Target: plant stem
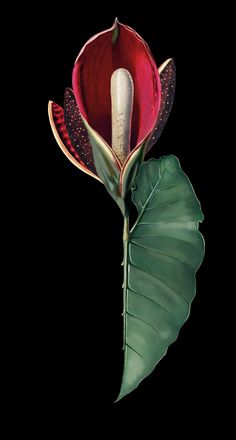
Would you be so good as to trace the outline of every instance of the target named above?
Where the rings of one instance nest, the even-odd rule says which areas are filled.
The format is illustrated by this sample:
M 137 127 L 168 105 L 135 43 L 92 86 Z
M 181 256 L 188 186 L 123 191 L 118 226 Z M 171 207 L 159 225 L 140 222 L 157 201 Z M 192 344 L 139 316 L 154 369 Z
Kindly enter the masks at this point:
M 129 216 L 125 215 L 124 217 L 123 238 L 123 247 L 124 251 L 123 264 L 123 277 L 124 275 L 123 282 L 123 315 L 122 313 L 123 319 L 123 349 L 125 348 L 126 338 L 126 319 L 127 299 L 127 284 L 128 278 L 127 280 L 128 274 L 128 250 L 129 230 Z

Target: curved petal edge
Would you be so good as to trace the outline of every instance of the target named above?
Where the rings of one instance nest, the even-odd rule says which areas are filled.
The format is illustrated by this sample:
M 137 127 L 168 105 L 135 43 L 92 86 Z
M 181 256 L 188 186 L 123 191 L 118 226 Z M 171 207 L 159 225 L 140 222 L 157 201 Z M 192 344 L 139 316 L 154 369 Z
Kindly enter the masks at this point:
M 100 178 L 89 170 L 80 160 L 80 158 L 78 154 L 72 145 L 68 134 L 66 128 L 64 121 L 64 112 L 62 108 L 58 105 L 52 101 L 49 101 L 48 106 L 48 110 L 49 120 L 53 134 L 59 146 L 65 155 L 70 161 L 74 165 L 79 169 L 85 173 L 93 177 L 97 180 L 102 182 Z M 59 130 L 59 126 L 56 120 L 55 115 L 54 106 L 56 106 L 61 118 L 61 130 Z

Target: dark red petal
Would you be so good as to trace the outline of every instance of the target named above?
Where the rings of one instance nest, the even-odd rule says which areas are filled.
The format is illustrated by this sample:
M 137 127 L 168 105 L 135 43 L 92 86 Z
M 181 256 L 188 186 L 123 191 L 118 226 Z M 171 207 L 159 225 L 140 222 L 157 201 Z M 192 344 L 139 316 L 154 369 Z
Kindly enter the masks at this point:
M 64 114 L 66 127 L 72 144 L 74 148 L 78 153 L 80 158 L 87 168 L 93 172 L 93 173 L 97 174 L 93 158 L 92 147 L 90 143 L 88 134 L 86 129 L 84 125 L 72 90 L 67 88 L 65 92 L 64 101 Z
M 70 139 L 66 128 L 63 109 L 58 105 L 52 101 L 49 101 L 48 106 L 49 121 L 55 138 L 59 146 L 65 155 L 77 168 L 96 179 L 102 182 L 100 178 L 89 169 L 85 165 L 82 161 L 79 155 L 73 146 Z
M 175 91 L 176 73 L 175 64 L 172 58 L 160 73 L 161 87 L 161 104 L 160 109 L 155 127 L 152 133 L 145 152 L 148 152 L 151 148 L 158 140 L 163 130 L 169 116 L 173 103 Z
M 64 114 L 63 108 L 61 108 L 58 104 L 54 103 L 52 103 L 52 105 L 53 119 L 58 133 L 63 143 L 75 159 L 80 163 L 81 163 L 80 157 L 79 156 L 76 150 L 73 146 L 66 128 Z
M 112 28 L 97 35 L 90 39 L 81 51 L 76 61 L 73 73 L 73 88 L 78 106 L 82 115 L 88 122 L 111 147 L 111 109 L 110 82 L 113 71 L 119 68 L 125 68 L 131 73 L 134 83 L 134 104 L 132 121 L 131 144 L 132 149 L 141 143 L 152 131 L 157 118 L 160 102 L 161 89 L 160 84 L 160 80 L 157 68 L 148 46 L 134 30 L 126 26 L 119 23 L 114 25 Z M 114 39 L 114 32 L 118 25 L 118 37 Z

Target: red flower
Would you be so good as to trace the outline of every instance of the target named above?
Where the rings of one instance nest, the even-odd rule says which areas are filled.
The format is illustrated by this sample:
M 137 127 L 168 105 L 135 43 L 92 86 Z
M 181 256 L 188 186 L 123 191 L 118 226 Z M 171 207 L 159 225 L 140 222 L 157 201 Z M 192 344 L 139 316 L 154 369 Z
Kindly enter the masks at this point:
M 64 101 L 64 110 L 54 102 L 49 101 L 49 118 L 54 135 L 59 145 L 68 158 L 79 168 L 104 183 L 114 198 L 125 197 L 133 179 L 130 174 L 135 175 L 144 155 L 156 141 L 160 135 L 170 111 L 173 101 L 175 82 L 175 69 L 173 60 L 169 59 L 158 69 L 148 46 L 140 36 L 131 28 L 120 23 L 116 20 L 111 28 L 92 37 L 81 50 L 75 62 L 73 73 L 73 90 L 66 89 Z M 134 91 L 129 150 L 123 164 L 112 147 L 111 102 L 110 86 L 112 73 L 120 68 L 125 69 L 132 75 Z

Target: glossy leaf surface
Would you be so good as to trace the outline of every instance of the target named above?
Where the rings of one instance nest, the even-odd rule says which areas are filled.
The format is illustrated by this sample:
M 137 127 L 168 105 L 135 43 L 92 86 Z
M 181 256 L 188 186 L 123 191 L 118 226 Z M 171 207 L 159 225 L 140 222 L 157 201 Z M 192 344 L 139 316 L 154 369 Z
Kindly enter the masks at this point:
M 124 273 L 124 369 L 121 389 L 118 400 L 123 397 L 137 387 L 141 380 L 150 374 L 156 365 L 165 354 L 169 345 L 175 341 L 181 327 L 189 316 L 190 306 L 195 295 L 196 287 L 195 274 L 202 261 L 204 253 L 204 241 L 198 229 L 198 223 L 203 220 L 203 216 L 200 205 L 189 180 L 182 170 L 178 160 L 175 156 L 166 156 L 158 160 L 152 159 L 142 165 L 136 183 L 136 187 L 133 191 L 133 200 L 138 212 L 138 218 L 125 244 Z

